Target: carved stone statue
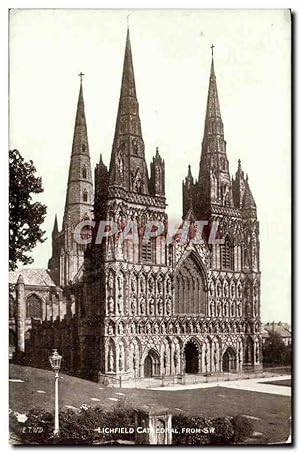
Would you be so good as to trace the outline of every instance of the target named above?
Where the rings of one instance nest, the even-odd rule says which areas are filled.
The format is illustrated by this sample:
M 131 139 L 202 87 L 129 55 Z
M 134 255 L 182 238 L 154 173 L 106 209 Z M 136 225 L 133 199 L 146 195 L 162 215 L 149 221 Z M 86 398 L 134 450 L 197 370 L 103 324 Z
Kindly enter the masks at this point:
M 114 278 L 112 273 L 109 273 L 108 280 L 107 286 L 108 284 L 108 290 L 112 291 L 114 287 Z
M 149 301 L 149 307 L 150 315 L 153 315 L 154 313 L 154 300 L 151 298 Z
M 256 363 L 260 362 L 259 361 L 259 344 L 257 341 L 256 346 L 255 350 L 256 348 L 256 354 L 255 352 L 256 356 L 255 354 L 256 359 Z
M 179 361 L 179 356 L 177 348 L 174 352 L 174 364 L 175 368 L 177 368 Z
M 109 371 L 114 371 L 114 356 L 112 348 L 110 348 L 109 351 Z
M 108 335 L 113 335 L 113 328 L 111 324 L 109 324 L 108 327 Z
M 136 285 L 135 278 L 131 278 L 131 290 L 134 294 L 136 291 Z
M 166 306 L 166 314 L 169 315 L 171 314 L 171 303 L 170 299 L 167 299 Z
M 140 314 L 143 315 L 145 314 L 145 301 L 144 297 L 141 297 L 140 302 Z
M 114 310 L 114 304 L 113 297 L 111 296 L 109 296 L 108 301 L 108 310 L 109 314 L 112 314 Z
M 164 352 L 164 368 L 168 367 L 167 366 L 167 354 L 165 350 Z
M 136 308 L 136 302 L 134 296 L 131 301 L 131 310 L 132 314 L 135 314 Z
M 140 283 L 140 289 L 141 293 L 144 293 L 145 291 L 145 282 L 143 278 L 141 278 Z

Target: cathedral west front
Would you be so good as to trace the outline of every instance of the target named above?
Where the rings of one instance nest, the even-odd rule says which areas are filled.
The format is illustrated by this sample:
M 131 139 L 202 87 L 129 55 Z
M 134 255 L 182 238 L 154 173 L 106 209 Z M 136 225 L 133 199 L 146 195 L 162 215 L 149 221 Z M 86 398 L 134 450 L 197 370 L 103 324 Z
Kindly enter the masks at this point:
M 168 217 L 166 211 L 165 174 L 172 170 L 165 167 L 162 153 L 157 148 L 148 170 L 139 112 L 129 31 L 127 32 L 119 105 L 109 167 L 105 165 L 101 155 L 95 169 L 93 185 L 82 85 L 81 81 L 76 116 L 63 222 L 60 230 L 56 218 L 52 234 L 52 253 L 47 270 L 43 270 L 48 279 L 29 271 L 12 273 L 13 294 L 11 328 L 15 331 L 17 353 L 36 366 L 46 366 L 49 351 L 55 346 L 63 356 L 63 368 L 70 373 L 112 385 L 124 385 L 151 378 L 178 381 L 184 377 L 258 370 L 262 367 L 260 315 L 259 227 L 255 203 L 248 179 L 239 160 L 235 176 L 230 174 L 213 57 L 211 63 L 201 155 L 198 169 L 189 168 L 182 185 L 182 225 L 189 225 L 186 241 L 175 234 L 171 240 L 167 233 Z M 100 243 L 96 239 L 98 227 L 104 224 L 117 225 L 116 234 L 109 235 Z M 93 223 L 94 229 L 85 229 L 87 240 L 80 243 L 74 235 L 77 226 L 82 223 Z M 135 240 L 127 239 L 121 240 L 122 232 L 131 221 L 138 226 Z M 158 224 L 166 226 L 160 235 L 144 235 L 148 224 Z M 204 226 L 200 240 L 193 240 L 191 232 L 200 221 Z M 217 224 L 216 241 L 209 240 L 211 230 Z

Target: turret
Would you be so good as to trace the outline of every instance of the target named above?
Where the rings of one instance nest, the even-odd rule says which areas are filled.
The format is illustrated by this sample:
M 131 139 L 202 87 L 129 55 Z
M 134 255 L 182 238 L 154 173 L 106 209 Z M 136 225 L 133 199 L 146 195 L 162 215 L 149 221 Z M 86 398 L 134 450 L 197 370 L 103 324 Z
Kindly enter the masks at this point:
M 100 220 L 105 218 L 105 203 L 107 196 L 107 192 L 109 179 L 109 175 L 108 170 L 102 159 L 102 154 L 100 154 L 100 158 L 98 163 L 95 168 L 95 189 L 94 212 L 94 217 L 96 221 Z
M 235 179 L 232 182 L 232 187 L 234 204 L 236 208 L 241 209 L 243 204 L 243 200 L 245 192 L 246 185 L 244 173 L 242 170 L 241 164 L 241 160 L 239 158 L 238 163 L 238 167 L 237 171 L 235 175 Z
M 165 164 L 159 153 L 158 147 L 157 146 L 155 156 L 154 156 L 150 165 L 150 175 L 151 173 L 149 184 L 149 190 L 152 196 L 165 196 Z
M 182 183 L 183 204 L 183 218 L 184 218 L 191 207 L 193 202 L 195 185 L 191 170 L 191 166 L 189 164 L 188 168 L 188 172 L 187 176 L 183 182 Z

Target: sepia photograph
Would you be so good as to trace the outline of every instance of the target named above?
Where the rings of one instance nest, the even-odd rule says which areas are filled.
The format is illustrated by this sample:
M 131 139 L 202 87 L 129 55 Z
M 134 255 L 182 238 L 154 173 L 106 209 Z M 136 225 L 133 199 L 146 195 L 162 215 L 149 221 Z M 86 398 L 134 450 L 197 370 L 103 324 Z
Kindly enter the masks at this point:
M 9 291 L 9 444 L 14 445 L 108 445 L 257 446 L 292 444 L 292 408 L 291 163 L 292 17 L 290 9 L 13 9 L 9 11 Z

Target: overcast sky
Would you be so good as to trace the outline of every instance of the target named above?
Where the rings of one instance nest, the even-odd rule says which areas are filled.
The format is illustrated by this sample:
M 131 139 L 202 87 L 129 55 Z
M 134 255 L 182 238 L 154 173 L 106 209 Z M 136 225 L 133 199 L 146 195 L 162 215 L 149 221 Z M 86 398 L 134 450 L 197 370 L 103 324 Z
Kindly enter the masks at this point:
M 173 219 L 182 218 L 182 179 L 186 176 L 188 164 L 192 166 L 192 174 L 197 177 L 201 150 L 211 56 L 210 45 L 214 44 L 215 68 L 231 175 L 236 172 L 238 157 L 242 162 L 242 169 L 248 173 L 250 185 L 256 201 L 260 230 L 262 286 L 261 299 L 263 321 L 290 321 L 291 292 L 290 287 L 290 211 L 291 207 L 290 182 L 291 149 L 290 136 L 290 19 L 288 10 L 23 10 L 13 10 L 10 19 L 10 148 L 17 148 L 25 158 L 33 160 L 43 180 L 44 192 L 38 199 L 48 205 L 48 216 L 43 226 L 49 239 L 35 248 L 33 255 L 35 262 L 31 267 L 45 268 L 51 253 L 51 233 L 56 212 L 61 227 L 79 86 L 78 72 L 84 72 L 84 95 L 92 169 L 102 153 L 105 164 L 109 164 L 119 97 L 126 32 L 126 16 L 130 14 L 129 21 L 137 92 L 148 166 L 158 145 L 166 166 L 166 192 L 169 216 Z

